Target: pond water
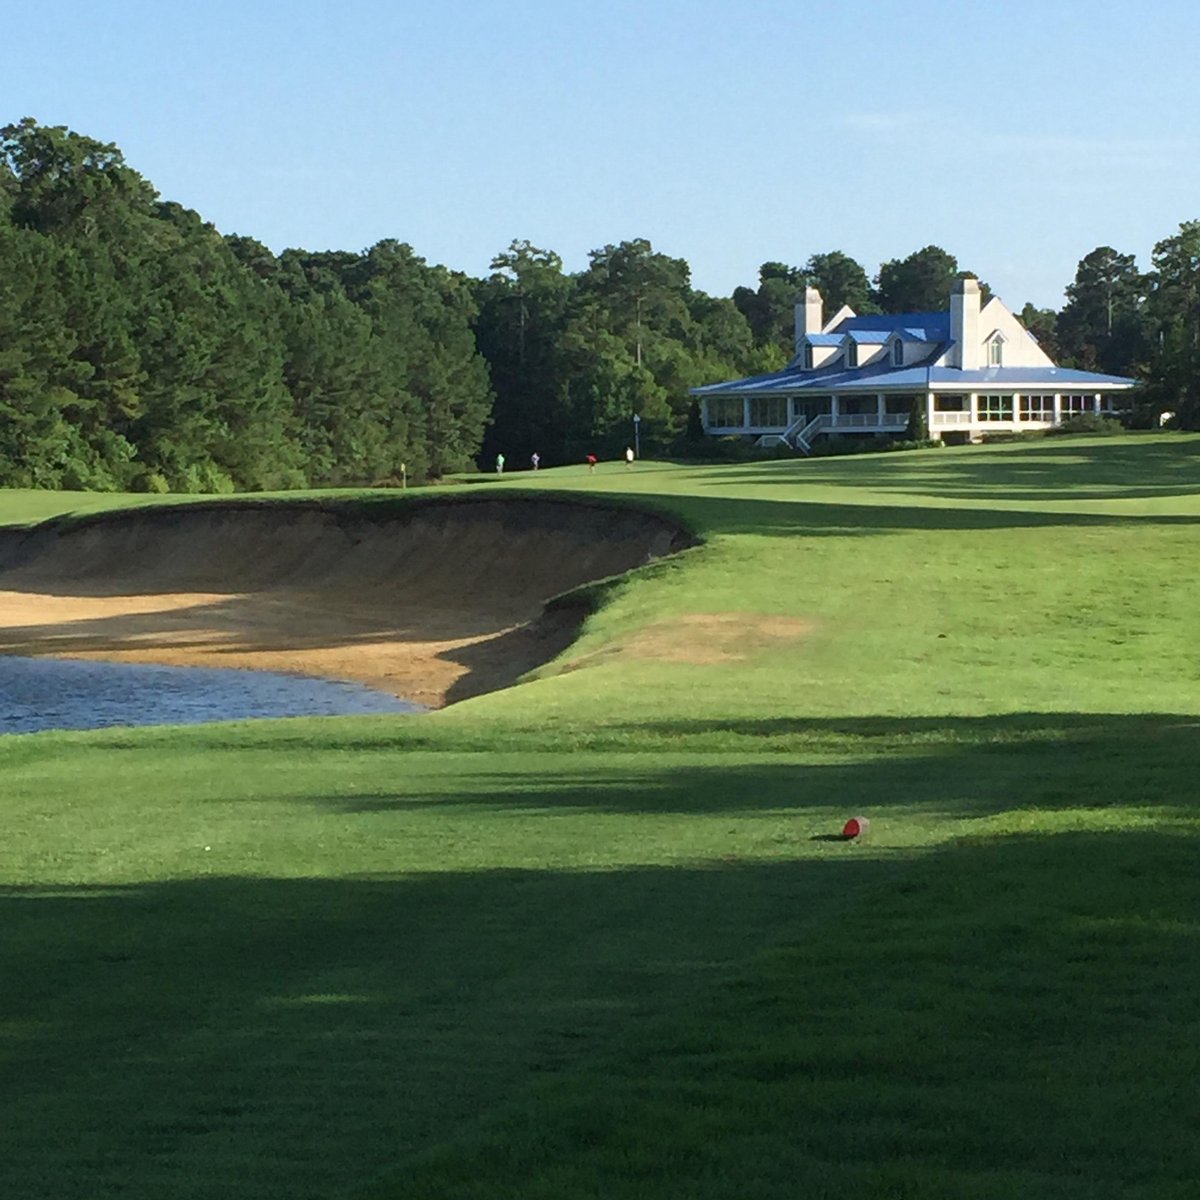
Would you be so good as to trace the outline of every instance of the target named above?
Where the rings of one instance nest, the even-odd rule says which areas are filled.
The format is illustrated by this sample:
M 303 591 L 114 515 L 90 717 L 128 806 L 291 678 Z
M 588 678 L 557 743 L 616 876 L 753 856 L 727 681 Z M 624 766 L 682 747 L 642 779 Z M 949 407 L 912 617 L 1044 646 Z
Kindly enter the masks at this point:
M 422 712 L 422 707 L 359 684 L 259 671 L 161 666 L 0 656 L 0 733 L 23 733 L 54 729 L 92 729 L 116 726 L 191 724 L 216 721 L 298 716 L 349 715 Z

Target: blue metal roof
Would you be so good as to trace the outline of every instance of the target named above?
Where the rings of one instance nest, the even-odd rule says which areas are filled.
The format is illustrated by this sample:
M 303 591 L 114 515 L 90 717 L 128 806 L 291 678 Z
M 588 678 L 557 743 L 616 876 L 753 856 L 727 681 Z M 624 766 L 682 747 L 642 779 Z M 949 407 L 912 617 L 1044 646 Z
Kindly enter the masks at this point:
M 899 367 L 878 363 L 855 369 L 845 370 L 840 361 L 828 369 L 802 370 L 791 366 L 779 372 L 689 389 L 696 395 L 745 394 L 890 390 L 915 391 L 956 389 L 971 390 L 1008 388 L 1052 392 L 1101 388 L 1129 388 L 1137 385 L 1138 380 L 1058 367 L 999 367 L 971 370 L 923 365 Z M 936 360 L 948 347 L 939 345 L 930 357 Z
M 973 370 L 963 370 L 946 367 L 929 368 L 930 382 L 934 384 L 961 382 L 983 386 L 1004 387 L 1044 386 L 1049 391 L 1061 391 L 1065 388 L 1075 386 L 1133 387 L 1138 385 L 1138 380 L 1130 378 L 1052 366 L 1048 367 L 996 367 Z
M 802 391 L 829 392 L 859 385 L 865 388 L 869 385 L 924 387 L 928 374 L 927 367 L 894 368 L 887 364 L 878 363 L 846 370 L 840 358 L 832 366 L 813 370 L 803 370 L 792 366 L 770 374 L 694 388 L 690 390 L 695 395 L 780 393 L 789 394 Z
M 969 390 L 1018 389 L 1024 391 L 1061 392 L 1075 390 L 1129 388 L 1138 385 L 1135 379 L 1056 367 L 991 367 L 967 371 L 958 368 L 932 365 L 950 349 L 950 312 L 921 312 L 898 314 L 869 314 L 844 318 L 829 332 L 806 335 L 805 341 L 814 346 L 837 347 L 847 340 L 855 344 L 881 345 L 894 335 L 906 343 L 921 343 L 928 347 L 920 363 L 897 367 L 885 361 L 847 369 L 842 355 L 815 369 L 804 369 L 796 359 L 782 371 L 690 389 L 693 395 L 795 394 L 799 392 Z
M 872 327 L 861 329 L 844 329 L 840 332 L 802 335 L 804 341 L 815 347 L 841 346 L 847 338 L 856 344 L 883 344 L 894 336 L 905 342 L 912 343 L 936 343 L 946 341 L 949 333 L 938 328 L 908 327 L 896 329 L 877 329 Z
M 950 312 L 922 312 L 902 314 L 871 314 L 846 318 L 836 326 L 834 332 L 870 331 L 888 334 L 899 331 L 907 332 L 919 340 L 934 341 L 944 341 L 949 339 L 950 327 Z

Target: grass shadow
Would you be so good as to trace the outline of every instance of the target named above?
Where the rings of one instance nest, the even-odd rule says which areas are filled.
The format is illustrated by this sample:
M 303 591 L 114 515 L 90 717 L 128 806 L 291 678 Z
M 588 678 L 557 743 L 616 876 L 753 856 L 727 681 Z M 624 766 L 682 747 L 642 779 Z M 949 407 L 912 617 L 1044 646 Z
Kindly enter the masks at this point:
M 804 538 L 880 536 L 898 532 L 980 532 L 1016 529 L 1178 526 L 1188 527 L 1200 524 L 1200 515 L 1159 513 L 1122 515 L 1061 510 L 886 504 L 817 502 L 809 500 L 697 498 L 679 497 L 677 508 L 711 533 Z M 1190 491 L 1200 492 L 1199 482 Z
M 859 487 L 873 491 L 911 493 L 965 500 L 1079 501 L 1156 499 L 1196 494 L 1200 487 L 1200 438 L 1122 438 L 1097 440 L 1067 437 L 1011 445 L 831 459 L 801 459 L 762 463 L 749 468 L 714 468 L 706 486 L 803 484 Z
M 487 1195 L 613 1197 L 623 1200 L 648 1195 L 724 1200 L 735 1177 L 741 1194 L 769 1199 L 813 1195 L 893 1200 L 897 1197 L 1080 1200 L 1108 1196 L 1185 1200 L 1200 1173 L 1200 1143 L 1193 1135 L 1195 992 L 1200 985 L 1200 875 L 1194 869 L 1198 838 L 1193 833 L 1132 831 L 986 838 L 961 843 L 917 865 L 886 891 L 758 959 L 743 977 L 705 991 L 684 1017 L 647 1026 L 631 1046 L 519 1096 L 480 1131 L 447 1141 L 361 1195 L 381 1200 L 417 1194 L 435 1200 L 482 1200 Z M 529 1181 L 553 1181 L 544 1192 Z
M 744 960 L 747 944 L 766 945 L 882 871 L 883 864 L 861 856 L 828 863 L 567 873 L 500 871 L 394 879 L 289 880 L 214 878 L 131 886 L 8 888 L 1 891 L 0 1005 L 5 1063 L 0 1085 L 8 1189 L 25 1200 L 72 1200 L 110 1194 L 195 1200 L 236 1195 L 289 1198 L 335 1194 L 473 1122 L 519 1089 L 619 1045 L 643 1021 L 681 1006 Z
M 991 717 L 774 718 L 722 721 L 683 718 L 601 730 L 573 750 L 588 759 L 551 772 L 531 772 L 532 754 L 555 754 L 554 741 L 544 738 L 514 749 L 512 765 L 479 770 L 465 763 L 455 772 L 452 789 L 433 789 L 427 779 L 409 784 L 398 778 L 395 790 L 318 795 L 305 802 L 351 814 L 462 806 L 488 811 L 680 814 L 798 813 L 808 823 L 799 833 L 833 832 L 810 826 L 813 820 L 833 822 L 858 813 L 879 818 L 945 814 L 951 822 L 1010 810 L 1141 809 L 1158 814 L 1190 813 L 1197 799 L 1187 782 L 1200 776 L 1200 718 L 1186 714 L 1021 713 Z M 373 739 L 345 739 L 334 729 L 316 745 L 339 751 L 437 749 L 410 724 L 390 735 L 382 723 Z M 677 759 L 681 753 L 704 752 L 698 760 L 665 764 L 656 759 L 654 750 Z M 226 740 L 230 751 L 257 745 L 253 733 Z M 279 803 L 295 803 L 291 794 L 278 796 Z

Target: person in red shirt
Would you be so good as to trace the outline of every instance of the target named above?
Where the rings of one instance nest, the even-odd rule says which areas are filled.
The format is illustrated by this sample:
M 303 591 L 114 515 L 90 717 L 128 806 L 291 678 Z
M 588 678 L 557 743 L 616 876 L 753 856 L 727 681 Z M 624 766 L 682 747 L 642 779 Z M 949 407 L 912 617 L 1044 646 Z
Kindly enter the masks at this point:
M 586 461 L 588 465 L 589 473 L 594 472 L 598 461 L 597 457 L 593 454 L 589 453 L 586 457 Z

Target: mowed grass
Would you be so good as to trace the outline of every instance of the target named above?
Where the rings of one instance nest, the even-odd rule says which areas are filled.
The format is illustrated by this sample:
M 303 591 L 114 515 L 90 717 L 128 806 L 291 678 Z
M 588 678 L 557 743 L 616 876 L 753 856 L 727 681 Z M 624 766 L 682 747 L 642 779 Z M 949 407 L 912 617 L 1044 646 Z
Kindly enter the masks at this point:
M 604 465 L 505 478 L 499 489 L 611 493 L 681 514 L 708 542 L 613 583 L 576 647 L 521 686 L 425 717 L 287 722 L 1 739 L 0 1121 L 4 1187 L 20 1197 L 1152 1197 L 1193 1196 L 1200 1169 L 1195 1082 L 1200 1025 L 1200 903 L 1196 803 L 1200 764 L 1200 618 L 1195 604 L 1200 438 L 1149 436 L 720 468 Z M 856 813 L 871 818 L 869 839 L 847 845 L 834 835 Z M 10 496 L 0 509 L 12 523 L 43 515 Z

